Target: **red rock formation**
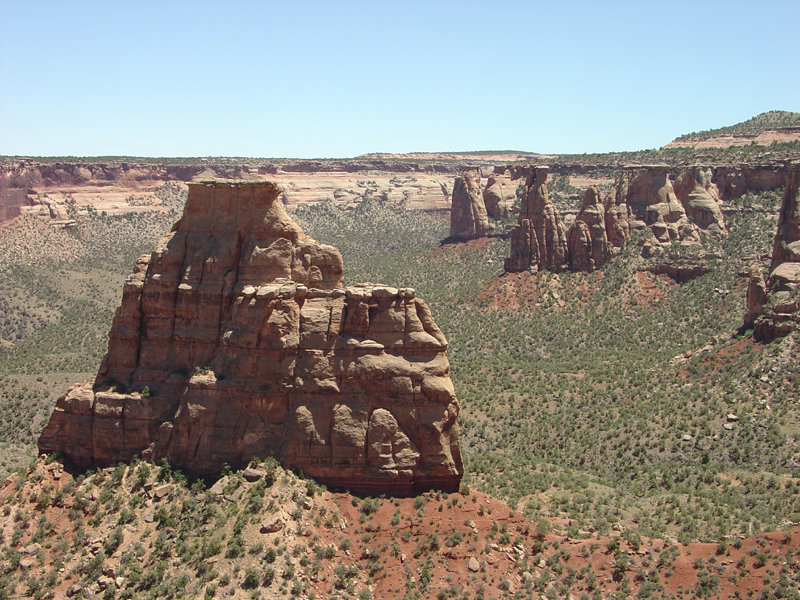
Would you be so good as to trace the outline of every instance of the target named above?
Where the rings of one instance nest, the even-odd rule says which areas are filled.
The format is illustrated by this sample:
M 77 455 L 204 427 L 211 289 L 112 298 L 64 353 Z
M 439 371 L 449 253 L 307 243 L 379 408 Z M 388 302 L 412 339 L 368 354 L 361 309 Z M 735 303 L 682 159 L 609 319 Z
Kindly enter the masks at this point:
M 800 324 L 800 163 L 793 163 L 787 170 L 785 191 L 780 211 L 776 235 L 774 240 L 770 273 L 766 283 L 767 296 L 762 305 L 763 315 L 756 319 L 754 335 L 758 340 L 769 341 L 784 336 L 797 329 Z M 747 318 L 753 310 L 748 296 L 748 314 L 745 319 L 747 326 Z
M 500 220 L 507 217 L 513 205 L 516 198 L 516 185 L 512 180 L 512 176 L 508 167 L 495 167 L 493 173 L 489 175 L 483 194 L 484 205 L 489 216 L 497 220 Z
M 767 299 L 767 292 L 766 285 L 761 268 L 756 266 L 751 269 L 746 297 L 746 313 L 744 319 L 744 325 L 745 329 L 753 328 L 757 319 L 763 315 Z
M 511 243 L 510 256 L 505 259 L 504 264 L 506 272 L 519 272 L 531 268 L 535 270 L 547 270 L 558 272 L 568 264 L 568 252 L 566 234 L 560 218 L 548 196 L 546 181 L 548 168 L 542 166 L 525 168 L 526 182 L 526 191 L 523 198 L 517 224 L 511 231 Z
M 649 228 L 653 235 L 653 239 L 643 247 L 643 255 L 654 256 L 662 251 L 662 244 L 678 241 L 684 244 L 700 244 L 698 229 L 690 222 L 682 205 L 675 193 L 669 177 L 669 166 L 649 166 L 628 169 L 628 186 L 626 200 L 631 216 L 631 230 Z
M 480 169 L 465 169 L 461 176 L 455 179 L 452 197 L 450 237 L 455 240 L 468 240 L 486 236 L 489 228 L 488 219 L 481 192 L 480 183 Z
M 341 256 L 337 250 L 309 239 L 275 201 L 281 190 L 272 183 L 214 182 L 191 184 L 184 215 L 149 256 L 140 257 L 125 287 L 110 335 L 109 349 L 93 386 L 75 387 L 61 397 L 39 440 L 40 453 L 58 451 L 77 466 L 103 466 L 130 459 L 137 454 L 156 461 L 163 458 L 193 474 L 215 474 L 226 464 L 242 467 L 254 456 L 273 456 L 328 485 L 371 494 L 385 493 L 404 494 L 426 489 L 456 490 L 462 473 L 457 418 L 459 407 L 450 378 L 445 339 L 424 302 L 411 290 L 368 284 L 343 289 Z
M 0 223 L 13 219 L 21 214 L 21 207 L 30 204 L 25 189 L 4 189 L 0 190 Z
M 617 256 L 626 239 L 631 235 L 631 217 L 626 198 L 628 190 L 627 179 L 624 175 L 620 175 L 614 190 L 608 194 L 604 202 L 605 208 L 605 223 L 610 252 L 612 256 Z
M 574 223 L 570 229 L 568 238 L 569 258 L 570 267 L 575 270 L 591 272 L 603 265 L 612 257 L 606 230 L 606 209 L 600 197 L 599 189 L 595 186 L 590 186 L 585 193 L 583 203 Z
M 727 237 L 728 231 L 719 204 L 719 199 L 716 186 L 712 182 L 712 170 L 703 167 L 695 166 L 686 170 L 683 175 L 674 185 L 675 191 L 685 210 L 688 218 L 700 229 L 712 235 L 719 237 Z

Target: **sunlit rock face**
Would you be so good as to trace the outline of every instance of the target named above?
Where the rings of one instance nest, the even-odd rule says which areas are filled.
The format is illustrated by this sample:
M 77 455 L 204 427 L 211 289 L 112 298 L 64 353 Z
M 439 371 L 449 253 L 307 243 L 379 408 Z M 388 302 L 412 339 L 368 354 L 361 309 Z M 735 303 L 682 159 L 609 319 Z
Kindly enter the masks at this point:
M 759 286 L 758 273 L 751 275 L 751 283 L 748 289 L 747 312 L 745 316 L 745 326 L 754 325 L 754 336 L 761 341 L 770 341 L 789 334 L 800 326 L 800 163 L 792 163 L 787 171 L 785 191 L 781 206 L 776 234 L 773 245 L 770 271 L 765 284 Z M 758 318 L 752 318 L 758 314 Z
M 253 457 L 273 456 L 330 486 L 368 494 L 410 494 L 429 489 L 457 490 L 463 471 L 459 445 L 458 404 L 449 375 L 447 343 L 424 301 L 416 297 L 413 289 L 367 284 L 344 287 L 341 255 L 336 249 L 308 238 L 276 201 L 281 189 L 271 182 L 209 182 L 191 184 L 184 214 L 150 254 L 140 257 L 126 282 L 109 337 L 109 349 L 93 385 L 74 387 L 61 397 L 39 440 L 40 453 L 58 452 L 78 467 L 105 466 L 137 456 L 168 461 L 192 474 L 217 474 L 225 464 L 241 468 Z

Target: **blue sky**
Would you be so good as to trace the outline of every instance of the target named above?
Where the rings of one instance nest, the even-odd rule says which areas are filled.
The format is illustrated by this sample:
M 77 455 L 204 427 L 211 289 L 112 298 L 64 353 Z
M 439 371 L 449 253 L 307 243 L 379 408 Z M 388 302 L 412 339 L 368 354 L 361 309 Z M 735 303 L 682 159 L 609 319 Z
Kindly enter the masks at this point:
M 659 147 L 683 133 L 733 124 L 769 110 L 800 110 L 800 46 L 797 42 L 800 1 L 747 2 L 566 1 L 424 2 L 324 2 L 82 1 L 0 0 L 0 155 L 76 155 L 309 157 L 348 157 L 370 152 L 454 151 L 511 149 L 547 153 L 605 152 Z

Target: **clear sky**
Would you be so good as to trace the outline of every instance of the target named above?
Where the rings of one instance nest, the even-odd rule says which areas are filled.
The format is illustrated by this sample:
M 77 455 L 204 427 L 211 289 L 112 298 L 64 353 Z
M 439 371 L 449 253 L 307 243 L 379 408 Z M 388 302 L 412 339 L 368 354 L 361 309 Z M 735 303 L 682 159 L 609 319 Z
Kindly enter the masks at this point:
M 684 133 L 734 124 L 769 110 L 800 111 L 800 48 L 797 31 L 800 20 L 800 1 L 555 1 L 336 1 L 86 1 L 0 0 L 0 155 L 76 155 L 309 157 L 348 157 L 370 152 L 521 150 L 546 153 L 605 152 L 659 147 Z

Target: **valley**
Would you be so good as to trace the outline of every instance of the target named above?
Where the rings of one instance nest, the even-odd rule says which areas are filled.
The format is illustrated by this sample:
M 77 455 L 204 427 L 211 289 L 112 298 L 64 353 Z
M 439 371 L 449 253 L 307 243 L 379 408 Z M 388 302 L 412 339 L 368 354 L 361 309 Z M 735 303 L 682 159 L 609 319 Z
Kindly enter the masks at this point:
M 779 140 L 768 146 L 726 144 L 723 133 L 704 142 L 618 156 L 549 157 L 524 153 L 371 155 L 347 161 L 285 162 L 273 173 L 263 163 L 187 166 L 152 163 L 143 179 L 132 170 L 106 187 L 94 161 L 58 162 L 67 180 L 57 183 L 43 161 L 6 160 L 5 181 L 23 182 L 30 203 L 0 228 L 0 469 L 8 479 L 2 490 L 6 582 L 26 597 L 44 597 L 75 585 L 109 597 L 173 597 L 180 576 L 202 581 L 191 594 L 246 598 L 260 589 L 270 568 L 279 593 L 308 597 L 408 597 L 662 597 L 795 596 L 800 515 L 800 433 L 798 331 L 767 342 L 743 325 L 752 268 L 770 273 L 773 245 L 787 179 L 776 179 L 798 155 L 797 140 Z M 62 471 L 57 461 L 37 459 L 36 442 L 57 400 L 70 385 L 93 379 L 108 345 L 107 335 L 130 268 L 182 216 L 188 181 L 226 176 L 249 181 L 275 180 L 286 190 L 281 203 L 306 234 L 341 251 L 346 286 L 362 281 L 413 289 L 426 300 L 449 345 L 450 374 L 459 403 L 464 474 L 460 493 L 373 500 L 317 489 L 314 481 L 278 469 L 274 487 L 244 482 L 242 473 L 230 478 L 231 489 L 217 497 L 202 483 L 155 465 L 135 484 L 146 463 L 89 472 Z M 728 236 L 702 236 L 704 274 L 684 280 L 665 267 L 698 266 L 691 249 L 665 240 L 663 254 L 643 256 L 648 230 L 633 231 L 611 260 L 593 270 L 503 269 L 514 242 L 510 232 L 522 204 L 514 182 L 508 215 L 488 221 L 487 235 L 465 241 L 449 240 L 453 182 L 466 168 L 476 169 L 482 186 L 497 166 L 549 164 L 549 198 L 567 228 L 577 219 L 587 187 L 610 193 L 623 164 L 662 164 L 673 180 L 694 164 L 712 165 Z M 286 528 L 264 542 L 256 527 L 270 514 L 286 511 Z M 243 561 L 221 559 L 238 534 Z M 204 514 L 201 534 L 175 523 Z M 220 549 L 199 561 L 196 555 L 218 535 Z M 101 556 L 125 567 L 105 576 Z M 264 562 L 272 543 L 281 568 Z M 172 485 L 163 499 L 153 498 L 153 489 Z M 387 526 L 398 512 L 408 528 Z M 748 164 L 726 162 L 733 152 Z M 137 559 L 148 568 L 134 576 Z M 767 311 L 785 300 L 768 300 Z

